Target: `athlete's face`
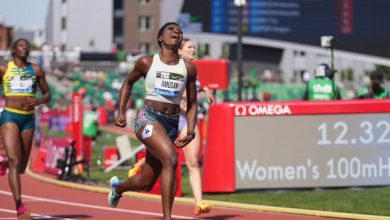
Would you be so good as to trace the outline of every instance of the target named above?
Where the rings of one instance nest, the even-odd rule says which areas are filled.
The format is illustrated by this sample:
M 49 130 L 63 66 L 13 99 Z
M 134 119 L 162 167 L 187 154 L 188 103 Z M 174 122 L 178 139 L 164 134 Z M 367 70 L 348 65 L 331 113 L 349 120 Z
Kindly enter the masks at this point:
M 183 58 L 189 61 L 191 61 L 195 59 L 196 47 L 193 41 L 188 41 L 187 42 L 186 41 L 181 49 L 179 49 L 179 53 L 181 56 Z
M 16 43 L 14 46 L 12 51 L 15 57 L 23 58 L 27 58 L 29 56 L 30 50 L 30 46 L 29 42 L 28 42 L 24 40 L 21 40 L 17 42 Z
M 178 46 L 180 45 L 183 38 L 183 33 L 180 27 L 176 25 L 172 24 L 165 27 L 165 28 L 161 37 L 160 36 L 160 41 L 164 42 L 164 44 L 169 45 L 174 45 Z

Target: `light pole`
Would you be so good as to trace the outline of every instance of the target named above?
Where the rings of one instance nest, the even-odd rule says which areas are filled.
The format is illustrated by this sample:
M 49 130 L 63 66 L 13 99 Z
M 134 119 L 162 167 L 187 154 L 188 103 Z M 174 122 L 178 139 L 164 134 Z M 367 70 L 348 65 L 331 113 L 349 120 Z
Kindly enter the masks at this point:
M 238 80 L 238 101 L 242 101 L 242 96 L 243 78 L 243 74 L 242 55 L 242 16 L 243 6 L 245 6 L 246 2 L 246 0 L 235 0 L 234 3 L 237 8 L 237 56 L 237 60 Z
M 335 38 L 332 36 L 321 36 L 321 46 L 327 49 L 330 49 L 331 63 L 330 61 L 331 70 L 334 71 L 334 48 Z

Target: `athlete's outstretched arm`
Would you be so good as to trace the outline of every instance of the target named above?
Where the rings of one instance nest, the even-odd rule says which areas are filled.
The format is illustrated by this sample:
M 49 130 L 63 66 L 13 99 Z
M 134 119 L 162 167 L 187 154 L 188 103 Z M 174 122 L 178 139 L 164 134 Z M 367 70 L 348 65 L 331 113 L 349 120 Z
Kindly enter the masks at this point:
M 124 81 L 120 90 L 118 115 L 115 121 L 115 125 L 119 127 L 125 127 L 127 124 L 125 116 L 126 109 L 127 103 L 128 102 L 131 95 L 131 91 L 134 83 L 139 80 L 142 76 L 145 77 L 148 70 L 150 66 L 151 61 L 150 57 L 143 57 L 136 61 L 136 62 L 133 70 L 129 73 Z

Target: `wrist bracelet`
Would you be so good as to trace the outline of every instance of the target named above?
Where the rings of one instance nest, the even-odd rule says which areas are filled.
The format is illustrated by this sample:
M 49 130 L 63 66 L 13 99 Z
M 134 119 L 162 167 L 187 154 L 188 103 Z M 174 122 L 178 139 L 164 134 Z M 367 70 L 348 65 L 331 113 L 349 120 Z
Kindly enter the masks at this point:
M 191 136 L 192 138 L 190 139 L 194 139 L 196 135 L 196 133 L 194 132 L 187 132 L 187 136 Z

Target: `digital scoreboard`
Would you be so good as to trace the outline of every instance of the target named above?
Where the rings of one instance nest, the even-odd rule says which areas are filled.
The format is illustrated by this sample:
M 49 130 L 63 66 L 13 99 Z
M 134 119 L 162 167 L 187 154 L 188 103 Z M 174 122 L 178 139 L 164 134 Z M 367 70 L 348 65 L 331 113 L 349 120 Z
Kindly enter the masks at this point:
M 296 35 L 310 35 L 320 33 L 343 34 L 347 35 L 352 34 L 355 30 L 353 29 L 354 25 L 353 21 L 354 15 L 354 4 L 353 0 L 280 0 L 246 0 L 247 4 L 243 7 L 243 20 L 244 32 L 250 35 L 258 35 L 256 34 L 269 35 L 287 34 Z M 213 0 L 211 8 L 211 32 L 228 33 L 237 33 L 237 8 L 232 0 Z
M 271 116 L 236 118 L 235 124 L 236 146 L 235 154 L 236 158 L 236 188 L 288 188 L 292 186 L 299 187 L 330 187 L 372 185 L 385 185 L 390 183 L 390 114 L 353 114 L 349 115 L 318 115 L 275 117 Z M 259 143 L 257 146 L 250 143 Z
M 390 13 L 388 13 L 390 6 L 390 1 L 386 0 L 365 1 L 361 0 L 246 0 L 246 4 L 243 8 L 243 34 L 247 36 L 260 37 L 266 38 L 320 46 L 320 37 L 331 35 L 335 37 L 336 41 L 335 48 L 343 50 L 386 57 L 390 58 L 390 45 L 386 43 L 390 37 L 390 29 L 386 26 L 390 20 Z M 182 12 L 188 13 L 197 18 L 204 28 L 202 32 L 208 32 L 226 34 L 237 34 L 237 8 L 234 3 L 234 0 L 198 0 L 196 1 L 185 1 Z

